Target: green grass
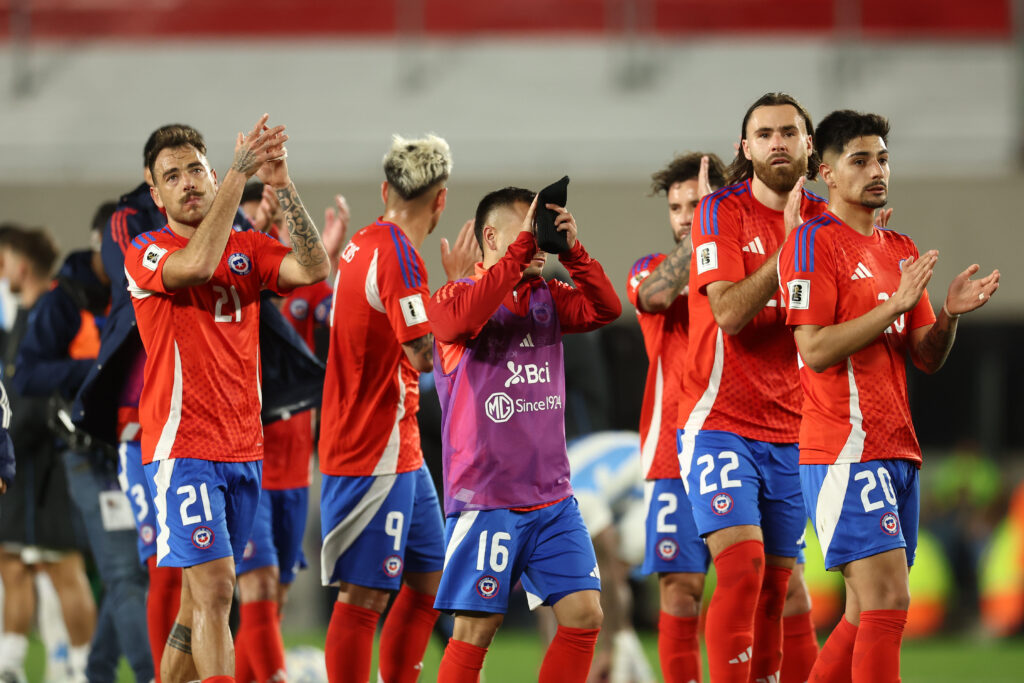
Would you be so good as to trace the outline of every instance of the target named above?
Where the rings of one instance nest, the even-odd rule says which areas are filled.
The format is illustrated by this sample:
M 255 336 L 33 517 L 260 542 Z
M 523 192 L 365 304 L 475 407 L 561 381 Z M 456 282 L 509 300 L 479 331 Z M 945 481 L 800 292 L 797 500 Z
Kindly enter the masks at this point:
M 1024 641 L 1017 639 L 994 641 L 980 641 L 961 638 L 934 638 L 920 641 L 906 641 L 903 647 L 901 676 L 904 683 L 962 683 L 966 681 L 981 683 L 1009 683 L 1024 680 Z M 499 633 L 488 655 L 484 670 L 486 683 L 518 683 L 535 680 L 543 652 L 539 638 L 534 632 L 510 629 Z M 441 655 L 440 645 L 432 640 L 424 659 L 424 673 L 420 680 L 424 683 L 434 682 Z M 33 638 L 29 651 L 28 676 L 30 681 L 41 681 L 44 655 L 42 645 Z M 288 646 L 307 644 L 323 648 L 324 631 L 311 631 L 303 633 L 289 632 L 285 639 Z M 643 633 L 642 638 L 649 661 L 656 667 L 657 657 L 655 634 Z M 133 677 L 123 660 L 118 683 L 129 683 Z

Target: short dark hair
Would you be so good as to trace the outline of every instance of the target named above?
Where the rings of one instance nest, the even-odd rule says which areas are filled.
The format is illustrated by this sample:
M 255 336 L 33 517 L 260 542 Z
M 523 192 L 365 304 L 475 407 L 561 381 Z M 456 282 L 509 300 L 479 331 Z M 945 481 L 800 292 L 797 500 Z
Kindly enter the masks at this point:
M 795 108 L 804 121 L 806 129 L 808 135 L 814 137 L 815 132 L 811 117 L 805 108 L 792 96 L 787 93 L 779 92 L 769 92 L 757 99 L 748 109 L 742 120 L 740 140 L 746 140 L 746 128 L 754 111 L 760 107 L 789 105 Z M 741 146 L 735 157 L 726 170 L 726 183 L 731 185 L 753 178 L 753 162 L 745 156 Z M 808 160 L 807 178 L 812 181 L 816 178 L 820 161 L 817 152 L 813 151 Z
M 242 195 L 239 203 L 242 204 L 253 201 L 261 201 L 263 192 L 264 184 L 258 180 L 251 180 L 244 186 Z
M 189 145 L 193 147 L 201 154 L 206 155 L 206 147 L 204 138 L 197 130 L 190 126 L 183 124 L 169 124 L 156 129 L 149 137 L 144 147 L 144 165 L 154 176 L 155 183 L 155 162 L 160 152 L 166 148 L 174 148 Z
M 822 159 L 828 151 L 842 152 L 851 140 L 864 136 L 878 136 L 886 143 L 891 128 L 887 118 L 877 114 L 869 113 L 862 113 L 851 110 L 838 110 L 831 113 L 820 122 L 814 140 L 814 145 L 817 153 Z
M 0 248 L 11 245 L 12 241 L 17 239 L 17 235 L 24 232 L 25 228 L 21 225 L 9 222 L 0 223 Z
M 708 174 L 709 182 L 714 189 L 719 189 L 725 185 L 725 166 L 721 159 L 713 153 L 701 152 L 689 152 L 676 156 L 668 165 L 651 176 L 651 195 L 666 194 L 673 185 L 698 178 L 702 157 L 707 156 L 709 160 Z
M 58 256 L 57 244 L 49 231 L 43 228 L 35 228 L 33 229 L 12 231 L 9 235 L 9 239 L 5 246 L 27 260 L 38 277 L 48 277 L 52 272 Z
M 474 233 L 479 246 L 483 251 L 483 229 L 491 215 L 496 209 L 512 206 L 517 203 L 531 204 L 536 193 L 527 189 L 509 186 L 489 193 L 483 197 L 479 203 L 475 214 Z
M 106 201 L 98 207 L 93 217 L 90 227 L 90 232 L 95 231 L 103 232 L 117 208 L 117 203 L 113 201 Z

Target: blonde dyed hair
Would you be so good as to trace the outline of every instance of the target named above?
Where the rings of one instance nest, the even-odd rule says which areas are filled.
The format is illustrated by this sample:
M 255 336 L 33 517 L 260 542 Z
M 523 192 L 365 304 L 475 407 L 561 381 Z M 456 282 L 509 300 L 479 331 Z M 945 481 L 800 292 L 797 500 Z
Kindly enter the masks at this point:
M 383 166 L 386 179 L 390 187 L 396 191 L 402 199 L 409 201 L 421 195 L 433 186 L 448 179 L 452 166 L 450 147 L 444 139 L 431 133 L 420 139 L 407 139 L 397 134 L 393 135 L 391 148 L 383 158 Z

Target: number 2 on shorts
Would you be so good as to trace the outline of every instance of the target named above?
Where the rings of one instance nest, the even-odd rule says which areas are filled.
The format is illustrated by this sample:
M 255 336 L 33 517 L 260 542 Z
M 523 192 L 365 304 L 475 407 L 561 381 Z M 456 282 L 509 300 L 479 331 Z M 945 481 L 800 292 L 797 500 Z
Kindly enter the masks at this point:
M 704 467 L 700 474 L 700 494 L 705 495 L 720 489 L 736 488 L 742 485 L 741 481 L 730 479 L 730 473 L 739 468 L 738 454 L 731 451 L 723 451 L 718 454 L 718 460 L 722 465 L 720 469 L 720 488 L 714 481 L 708 482 L 708 477 L 715 470 L 715 457 L 711 454 L 704 454 L 697 459 L 697 464 Z

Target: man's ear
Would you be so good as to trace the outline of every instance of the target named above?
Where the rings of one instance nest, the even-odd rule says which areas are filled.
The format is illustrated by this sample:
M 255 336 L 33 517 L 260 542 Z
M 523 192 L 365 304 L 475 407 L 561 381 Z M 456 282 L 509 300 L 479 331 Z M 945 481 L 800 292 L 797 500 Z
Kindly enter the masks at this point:
M 482 231 L 482 237 L 484 245 L 486 248 L 492 251 L 497 251 L 497 230 L 493 226 L 485 224 Z
M 389 186 L 387 181 L 383 181 L 381 185 L 381 197 L 384 204 L 387 205 L 389 193 Z
M 752 157 L 749 151 L 748 142 L 746 138 L 743 138 L 740 143 L 741 145 L 741 150 L 744 156 L 748 160 L 752 160 Z
M 151 188 L 154 184 L 152 173 L 150 168 L 147 165 L 144 169 L 144 180 Z
M 832 182 L 833 178 L 832 168 L 827 164 L 821 163 L 818 170 L 820 179 L 825 183 L 827 187 L 832 188 L 836 185 Z
M 163 204 L 158 191 L 154 185 L 150 185 L 149 188 L 151 197 L 158 208 L 163 209 L 165 208 Z
M 442 213 L 446 206 L 447 188 L 445 187 L 440 189 L 435 197 L 433 210 L 438 214 Z

